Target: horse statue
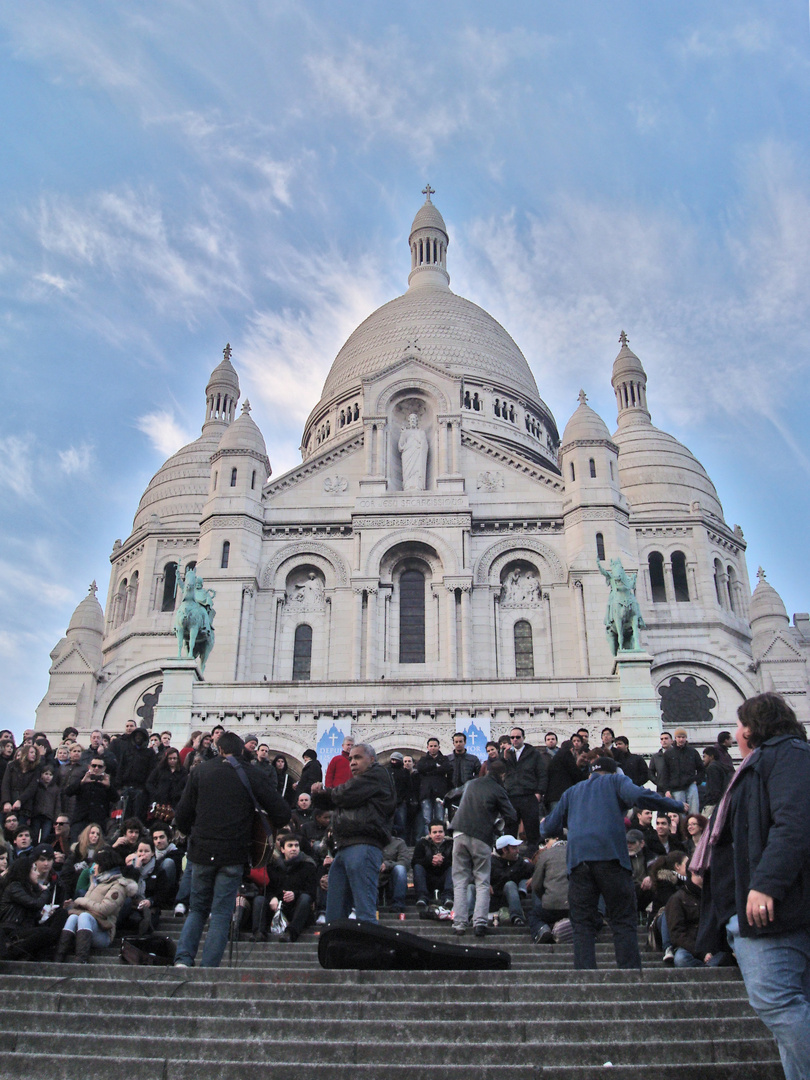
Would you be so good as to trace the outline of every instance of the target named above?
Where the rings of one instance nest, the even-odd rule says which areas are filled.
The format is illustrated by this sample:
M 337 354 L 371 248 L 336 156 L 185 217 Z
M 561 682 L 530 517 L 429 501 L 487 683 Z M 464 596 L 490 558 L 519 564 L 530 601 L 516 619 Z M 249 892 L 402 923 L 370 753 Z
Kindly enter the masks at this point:
M 612 655 L 616 656 L 619 651 L 641 651 L 639 630 L 646 627 L 635 594 L 637 574 L 628 575 L 622 566 L 621 559 L 611 559 L 610 570 L 605 570 L 597 559 L 598 570 L 605 577 L 610 589 L 610 595 L 604 621 Z
M 178 658 L 182 658 L 185 645 L 188 657 L 199 659 L 202 673 L 214 645 L 213 618 L 215 614 L 212 602 L 216 594 L 214 590 L 204 588 L 202 577 L 198 576 L 194 568 L 189 567 L 181 578 L 179 575 L 177 584 L 182 590 L 182 599 L 174 617 L 174 629 L 178 644 Z

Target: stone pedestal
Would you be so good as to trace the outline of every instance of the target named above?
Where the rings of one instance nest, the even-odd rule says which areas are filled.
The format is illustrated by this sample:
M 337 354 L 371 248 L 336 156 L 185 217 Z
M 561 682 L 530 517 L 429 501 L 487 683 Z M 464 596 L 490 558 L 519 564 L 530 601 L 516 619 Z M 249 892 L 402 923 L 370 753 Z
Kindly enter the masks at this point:
M 153 732 L 172 731 L 172 745 L 178 748 L 187 742 L 191 729 L 193 691 L 194 685 L 203 679 L 196 659 L 174 659 L 165 661 L 162 665 L 163 677 L 163 688 L 154 710 Z
M 627 736 L 631 752 L 647 757 L 660 748 L 661 716 L 659 702 L 651 678 L 651 668 L 654 658 L 646 652 L 619 651 L 614 661 L 613 674 L 618 674 L 620 685 L 621 717 L 618 725 L 614 725 L 616 732 Z

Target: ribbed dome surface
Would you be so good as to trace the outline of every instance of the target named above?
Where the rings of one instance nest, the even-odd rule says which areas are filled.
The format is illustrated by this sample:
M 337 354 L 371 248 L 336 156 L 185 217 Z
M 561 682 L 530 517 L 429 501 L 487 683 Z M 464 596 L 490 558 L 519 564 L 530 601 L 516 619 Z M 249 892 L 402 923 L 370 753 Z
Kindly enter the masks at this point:
M 94 592 L 90 592 L 77 606 L 71 618 L 66 635 L 71 636 L 71 632 L 80 637 L 83 631 L 89 631 L 95 634 L 103 635 L 104 627 L 104 617 L 102 608 Z
M 414 340 L 419 345 L 419 357 L 457 375 L 476 376 L 505 384 L 539 404 L 536 383 L 523 354 L 505 329 L 483 309 L 446 288 L 422 287 L 412 289 L 378 309 L 355 330 L 337 355 L 324 385 L 322 398 L 327 399 L 357 384 L 362 377 L 381 371 L 402 356 L 406 345 Z
M 152 514 L 157 513 L 163 523 L 175 521 L 187 521 L 196 528 L 208 494 L 211 477 L 210 459 L 217 449 L 223 434 L 223 426 L 212 424 L 198 439 L 182 448 L 169 458 L 153 477 L 142 497 L 133 524 L 133 531 L 146 524 Z
M 421 228 L 430 228 L 439 229 L 447 235 L 447 229 L 443 218 L 441 214 L 434 204 L 430 202 L 426 202 L 418 211 L 412 223 L 411 232 L 412 233 Z
M 760 619 L 775 618 L 789 625 L 789 620 L 784 603 L 778 592 L 765 579 L 764 574 L 760 568 L 759 574 L 760 579 L 752 595 L 749 608 L 749 619 L 752 624 Z
M 221 451 L 226 450 L 243 450 L 255 452 L 266 458 L 267 456 L 266 445 L 260 430 L 251 417 L 248 410 L 243 410 L 239 417 L 227 428 L 220 441 L 217 449 Z
M 611 440 L 610 434 L 603 420 L 583 399 L 565 427 L 561 443 L 563 447 L 569 443 L 581 440 L 592 440 L 597 439 Z
M 664 515 L 668 512 L 682 514 L 697 499 L 703 509 L 723 520 L 723 511 L 716 490 L 706 471 L 687 448 L 670 435 L 661 431 L 648 422 L 624 425 L 613 435 L 612 440 L 620 449 L 618 462 L 621 488 L 635 512 L 649 512 Z

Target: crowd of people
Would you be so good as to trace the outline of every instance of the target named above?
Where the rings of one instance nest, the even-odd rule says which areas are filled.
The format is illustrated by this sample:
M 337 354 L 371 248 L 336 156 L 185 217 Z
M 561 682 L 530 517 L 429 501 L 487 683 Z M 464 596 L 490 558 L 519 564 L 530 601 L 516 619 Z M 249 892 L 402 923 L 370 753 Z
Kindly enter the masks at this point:
M 455 935 L 488 936 L 504 921 L 525 930 L 537 945 L 573 940 L 575 968 L 596 967 L 596 934 L 609 924 L 619 967 L 640 968 L 639 924 L 667 965 L 694 968 L 739 963 L 752 1003 L 777 1039 L 788 1079 L 810 1075 L 810 1002 L 810 849 L 801 808 L 810 798 L 810 750 L 803 727 L 780 696 L 766 693 L 741 705 L 737 733 L 721 732 L 715 742 L 697 751 L 682 728 L 660 734 L 660 748 L 649 760 L 632 752 L 628 739 L 605 727 L 595 747 L 584 727 L 563 740 L 547 731 L 541 747 L 529 744 L 520 726 L 487 745 L 484 761 L 468 751 L 464 734 L 456 731 L 447 755 L 433 736 L 420 757 L 394 752 L 383 766 L 371 745 L 347 739 L 324 773 L 314 750 L 305 751 L 300 776 L 255 735 L 197 731 L 177 750 L 168 732 L 151 734 L 131 721 L 118 737 L 94 730 L 85 748 L 70 727 L 55 751 L 43 735 L 27 730 L 18 748 L 10 731 L 0 732 L 0 796 L 3 830 L 0 852 L 0 948 L 5 958 L 88 962 L 93 949 L 109 947 L 117 933 L 146 935 L 158 928 L 161 915 L 185 918 L 174 963 L 181 967 L 194 965 L 206 920 L 210 920 L 200 964 L 218 966 L 230 936 L 294 943 L 308 925 L 350 917 L 372 922 L 381 908 L 403 914 L 410 899 L 424 918 L 446 920 Z M 267 862 L 251 867 L 251 831 L 257 808 L 275 834 Z M 743 762 L 737 769 L 730 752 L 736 741 Z

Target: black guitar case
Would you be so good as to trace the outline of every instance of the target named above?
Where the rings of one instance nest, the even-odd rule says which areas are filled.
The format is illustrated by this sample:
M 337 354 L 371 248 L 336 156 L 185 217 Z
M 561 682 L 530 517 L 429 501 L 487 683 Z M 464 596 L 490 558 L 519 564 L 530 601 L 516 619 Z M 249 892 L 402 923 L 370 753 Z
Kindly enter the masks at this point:
M 318 958 L 322 967 L 330 969 L 385 970 L 508 970 L 512 966 L 510 953 L 501 950 L 433 941 L 403 930 L 386 927 L 378 923 L 343 919 L 326 924 L 321 931 L 318 949 Z

